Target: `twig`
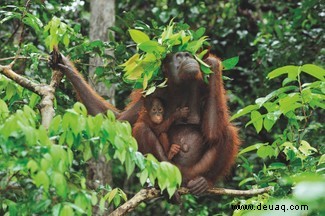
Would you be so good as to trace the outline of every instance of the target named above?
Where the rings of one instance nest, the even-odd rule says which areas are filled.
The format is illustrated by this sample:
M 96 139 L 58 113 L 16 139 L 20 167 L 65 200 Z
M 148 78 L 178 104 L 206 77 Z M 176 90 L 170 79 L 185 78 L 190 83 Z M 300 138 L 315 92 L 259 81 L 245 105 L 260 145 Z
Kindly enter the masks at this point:
M 146 189 L 142 189 L 133 197 L 121 206 L 114 210 L 110 215 L 113 216 L 117 216 L 124 215 L 129 212 L 130 212 L 136 208 L 141 202 L 149 200 L 160 197 L 162 196 L 161 191 L 155 188 L 150 188 Z M 273 186 L 269 186 L 269 187 L 258 189 L 243 190 L 239 190 L 220 188 L 212 188 L 208 190 L 205 194 L 212 195 L 218 195 L 239 196 L 253 196 L 264 193 L 269 192 L 273 190 Z M 178 192 L 182 195 L 189 194 L 189 190 L 183 187 L 178 190 Z
M 0 58 L 0 62 L 3 61 L 12 60 L 17 59 L 15 60 L 20 59 L 26 60 L 27 59 L 31 59 L 31 57 L 23 56 L 18 56 L 16 57 L 17 56 L 14 57 Z M 46 58 L 42 58 L 42 57 L 37 59 L 44 61 L 48 61 L 48 59 Z

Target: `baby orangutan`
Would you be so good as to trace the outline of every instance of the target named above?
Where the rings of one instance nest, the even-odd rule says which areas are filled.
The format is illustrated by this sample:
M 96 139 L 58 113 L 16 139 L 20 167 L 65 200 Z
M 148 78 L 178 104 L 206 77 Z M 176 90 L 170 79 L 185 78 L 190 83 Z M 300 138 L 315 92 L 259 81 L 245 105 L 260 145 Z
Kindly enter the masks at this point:
M 176 144 L 170 144 L 169 139 L 167 133 L 170 127 L 176 120 L 180 119 L 187 118 L 189 114 L 189 107 L 178 108 L 171 116 L 167 118 L 164 116 L 165 112 L 165 109 L 162 102 L 159 98 L 156 97 L 150 100 L 150 99 L 144 104 L 145 109 L 141 112 L 139 117 L 133 128 L 133 135 L 138 141 L 139 151 L 145 153 L 148 151 L 148 146 L 143 146 L 141 139 L 144 135 L 152 137 L 152 142 L 155 142 L 155 145 L 159 145 L 163 147 L 158 149 L 158 151 L 164 151 L 162 155 L 167 155 L 167 159 L 170 160 L 180 151 L 180 145 Z M 163 160 L 167 160 L 164 157 Z

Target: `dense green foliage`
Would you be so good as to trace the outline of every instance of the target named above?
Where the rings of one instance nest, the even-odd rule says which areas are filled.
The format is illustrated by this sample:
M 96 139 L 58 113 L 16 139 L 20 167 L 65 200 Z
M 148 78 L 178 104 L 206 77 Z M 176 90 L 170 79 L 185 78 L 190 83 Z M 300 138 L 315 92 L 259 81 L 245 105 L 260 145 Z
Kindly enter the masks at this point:
M 247 189 L 274 186 L 274 192 L 249 198 L 221 196 L 208 196 L 196 197 L 189 195 L 183 196 L 183 205 L 177 206 L 161 201 L 142 203 L 133 214 L 156 215 L 223 215 L 231 213 L 235 215 L 262 213 L 245 210 L 232 210 L 231 204 L 241 204 L 308 205 L 308 210 L 289 211 L 294 215 L 305 213 L 312 215 L 324 215 L 325 189 L 324 167 L 325 163 L 324 111 L 325 107 L 324 35 L 324 5 L 317 0 L 289 1 L 240 0 L 220 1 L 135 1 L 125 0 L 116 2 L 117 25 L 110 29 L 115 33 L 109 35 L 111 42 L 88 41 L 89 1 L 66 1 L 62 4 L 55 1 L 31 1 L 26 8 L 25 1 L 4 0 L 0 6 L 0 65 L 7 65 L 17 56 L 13 70 L 39 83 L 48 83 L 52 72 L 47 65 L 48 54 L 55 44 L 59 44 L 60 50 L 71 58 L 82 73 L 87 74 L 89 57 L 97 55 L 104 58 L 104 64 L 96 68 L 96 73 L 107 86 L 118 82 L 116 99 L 119 107 L 124 107 L 129 93 L 134 86 L 124 82 L 122 64 L 140 50 L 150 53 L 146 46 L 139 46 L 138 36 L 157 39 L 169 24 L 171 19 L 196 35 L 195 40 L 200 40 L 204 28 L 212 52 L 223 59 L 230 59 L 224 62 L 224 68 L 229 69 L 239 60 L 237 67 L 225 72 L 225 84 L 228 91 L 230 110 L 234 113 L 232 120 L 240 129 L 243 144 L 233 171 L 224 183 L 217 184 L 228 188 Z M 111 112 L 93 117 L 89 116 L 83 105 L 76 103 L 71 85 L 67 82 L 62 82 L 56 92 L 56 115 L 47 131 L 41 124 L 39 108 L 40 97 L 0 74 L 0 215 L 55 215 L 90 214 L 94 205 L 99 205 L 102 211 L 105 207 L 105 202 L 117 206 L 138 191 L 148 178 L 172 194 L 180 183 L 180 172 L 169 163 L 159 163 L 151 156 L 145 157 L 137 151 L 136 141 L 131 136 L 131 128 L 128 123 L 116 121 Z M 113 161 L 113 175 L 114 185 L 103 185 L 96 190 L 88 189 L 86 172 L 87 160 L 97 158 L 101 153 Z M 279 215 L 284 211 L 272 211 L 264 215 Z M 105 53 L 105 49 L 114 50 L 114 56 Z M 146 83 L 141 79 L 140 84 L 146 88 Z M 125 33 L 131 28 L 131 34 Z

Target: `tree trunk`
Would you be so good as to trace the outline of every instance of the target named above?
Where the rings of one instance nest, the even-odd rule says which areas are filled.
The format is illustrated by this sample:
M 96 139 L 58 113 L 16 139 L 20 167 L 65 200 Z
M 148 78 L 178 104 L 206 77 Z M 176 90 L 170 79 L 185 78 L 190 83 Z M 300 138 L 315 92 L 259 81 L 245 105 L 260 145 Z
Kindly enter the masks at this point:
M 96 40 L 109 41 L 108 32 L 109 34 L 108 28 L 113 26 L 115 22 L 115 0 L 91 0 L 90 4 L 91 10 L 90 25 L 90 29 L 89 36 L 91 41 Z M 103 65 L 104 61 L 99 57 L 90 58 L 89 76 L 88 80 L 91 86 L 101 95 L 106 98 L 108 98 L 111 103 L 115 106 L 114 96 L 115 92 L 115 88 L 114 86 L 108 89 L 103 83 L 97 81 L 95 71 L 97 66 Z M 106 54 L 114 55 L 112 52 L 106 51 Z
M 91 12 L 90 23 L 90 30 L 89 34 L 90 40 L 97 40 L 108 41 L 108 28 L 114 25 L 115 21 L 115 0 L 91 0 L 90 3 Z M 94 189 L 101 185 L 112 185 L 112 172 L 111 163 L 106 160 L 105 156 L 100 155 L 98 160 L 93 159 L 89 161 L 87 169 L 87 182 L 89 187 Z M 95 57 L 90 59 L 89 77 L 88 80 L 91 86 L 101 95 L 107 98 L 109 98 L 111 103 L 114 104 L 115 87 L 113 86 L 109 89 L 102 83 L 97 83 L 95 72 L 96 66 L 100 66 L 104 64 L 104 61 L 99 57 Z M 93 211 L 93 215 L 99 215 L 99 208 L 94 207 Z

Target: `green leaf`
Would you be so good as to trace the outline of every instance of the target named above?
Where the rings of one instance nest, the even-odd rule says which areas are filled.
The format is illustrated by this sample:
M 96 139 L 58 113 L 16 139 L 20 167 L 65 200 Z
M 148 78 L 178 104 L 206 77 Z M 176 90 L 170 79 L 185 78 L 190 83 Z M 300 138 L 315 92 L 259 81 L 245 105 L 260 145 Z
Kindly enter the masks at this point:
M 300 144 L 300 147 L 298 148 L 305 156 L 309 156 L 309 155 L 313 154 L 312 151 L 314 152 L 318 152 L 317 149 L 314 148 L 310 146 L 310 145 L 307 141 L 303 140 L 302 140 Z
M 322 81 L 324 81 L 325 79 L 325 70 L 322 68 L 312 64 L 306 64 L 301 67 L 301 69 L 302 71 Z
M 125 164 L 127 176 L 129 178 L 133 172 L 135 168 L 135 164 L 130 157 L 131 156 L 127 156 L 125 160 Z
M 269 144 L 267 143 L 258 143 L 247 147 L 239 152 L 238 155 L 239 156 L 245 153 L 257 150 L 262 146 L 265 146 Z
M 90 207 L 90 202 L 85 196 L 83 193 L 78 193 L 78 194 L 75 200 L 75 205 L 82 209 L 84 211 L 86 210 L 89 205 Z
M 52 183 L 55 188 L 58 195 L 64 198 L 66 198 L 67 194 L 68 186 L 65 178 L 61 173 L 57 172 L 53 172 L 52 179 Z
M 124 190 L 123 192 L 120 188 L 119 191 L 119 196 L 125 201 L 127 201 L 127 196 L 124 192 Z
M 276 111 L 274 112 L 268 113 L 264 119 L 264 128 L 269 132 L 272 128 L 275 123 L 281 114 L 281 112 L 280 111 Z
M 72 208 L 68 205 L 64 205 L 61 210 L 60 212 L 60 216 L 69 216 L 74 215 L 74 212 Z
M 39 102 L 41 98 L 40 97 L 40 96 L 34 93 L 33 92 L 29 99 L 29 102 L 28 106 L 32 108 L 34 108 Z
M 137 65 L 130 70 L 126 71 L 125 75 L 124 75 L 126 79 L 131 80 L 136 80 L 140 79 L 144 71 L 143 67 L 141 65 Z
M 33 178 L 33 180 L 36 186 L 39 187 L 42 185 L 43 185 L 45 191 L 48 191 L 50 183 L 49 177 L 48 176 L 45 172 L 41 170 L 41 171 L 38 172 Z
M 275 170 L 278 169 L 283 169 L 287 167 L 286 164 L 279 162 L 274 162 L 269 165 L 269 169 Z
M 47 199 L 45 200 L 43 200 L 37 201 L 33 207 L 33 210 L 37 212 L 39 212 L 46 211 L 47 209 L 51 204 L 51 200 Z
M 284 86 L 288 84 L 289 83 L 296 81 L 296 79 L 293 79 L 288 77 L 284 79 L 282 83 L 282 86 Z
M 196 40 L 203 36 L 206 30 L 206 28 L 202 27 L 201 27 L 197 30 L 196 30 L 193 36 L 194 38 L 194 40 Z
M 266 96 L 261 98 L 256 99 L 255 103 L 259 105 L 260 108 L 265 103 L 269 101 L 275 97 L 280 95 L 284 93 L 289 91 L 293 91 L 297 90 L 297 86 L 285 86 L 287 87 L 282 87 L 274 91 L 273 91 Z
M 68 34 L 64 34 L 63 39 L 63 45 L 64 43 L 65 47 L 69 47 L 68 46 L 70 42 L 70 36 Z
M 172 187 L 167 187 L 167 191 L 169 195 L 169 198 L 171 198 L 174 193 L 175 193 L 177 189 L 176 186 L 170 186 Z
M 40 166 L 43 171 L 46 171 L 51 167 L 52 163 L 52 159 L 51 155 L 47 153 L 48 154 L 45 154 L 41 160 Z
M 58 145 L 52 145 L 51 148 L 50 153 L 51 157 L 52 155 L 53 165 L 56 166 L 61 162 L 65 162 L 63 163 L 68 164 L 67 155 L 66 151 L 63 148 L 65 147 Z
M 165 52 L 165 50 L 166 48 L 162 46 L 156 41 L 149 40 L 144 42 L 143 42 L 139 44 L 138 45 L 139 49 L 140 49 L 145 52 L 151 53 L 155 53 L 156 52 L 161 53 Z
M 121 197 L 119 196 L 115 196 L 114 200 L 113 201 L 115 206 L 119 206 L 121 201 Z
M 161 88 L 163 88 L 167 86 L 166 84 L 168 80 L 166 77 L 165 80 L 156 87 Z
M 40 32 L 41 32 L 41 28 L 43 27 L 43 23 L 35 16 L 29 13 L 27 13 L 25 17 L 24 17 L 22 21 L 26 24 L 33 28 L 37 33 Z
M 21 14 L 16 12 L 6 11 L 1 11 L 1 15 L 5 16 L 4 17 L 1 21 L 0 19 L 0 24 L 4 24 L 3 23 L 12 19 L 19 19 L 20 21 L 21 17 Z M 5 13 L 2 13 L 3 12 Z
M 76 205 L 72 203 L 67 203 L 67 205 L 68 205 L 74 210 L 82 214 L 85 214 L 85 211 L 83 209 Z
M 272 79 L 284 74 L 288 74 L 288 77 L 292 80 L 296 80 L 299 72 L 299 67 L 297 66 L 293 66 L 289 65 L 291 66 L 286 66 L 278 68 L 269 73 L 267 76 L 270 79 Z
M 318 165 L 325 163 L 325 154 L 323 154 L 320 158 L 318 162 Z
M 205 36 L 203 37 L 202 37 L 198 40 L 189 42 L 188 45 L 187 45 L 185 50 L 189 51 L 191 54 L 195 54 L 202 46 L 205 41 L 206 41 L 207 37 Z
M 83 154 L 83 158 L 86 162 L 87 161 L 91 158 L 93 157 L 92 152 L 90 146 L 90 145 L 91 144 L 88 143 L 84 144 Z
M 51 136 L 52 135 L 57 134 L 59 130 L 60 125 L 61 126 L 60 122 L 61 124 L 62 119 L 60 115 L 56 116 L 52 119 L 52 120 L 50 124 L 49 131 Z
M 249 182 L 254 182 L 255 180 L 255 178 L 251 177 L 250 178 L 246 178 L 241 181 L 241 182 L 237 185 L 242 186 L 248 183 Z
M 263 125 L 263 116 L 257 111 L 255 110 L 251 112 L 251 124 L 252 122 L 258 134 L 261 130 Z M 249 124 L 248 122 L 247 126 Z
M 210 66 L 202 60 L 196 55 L 194 55 L 195 59 L 203 66 L 209 68 L 210 68 Z M 209 73 L 213 73 L 211 71 L 211 69 Z
M 66 135 L 66 139 L 65 140 L 67 145 L 71 148 L 72 144 L 73 146 L 74 138 L 73 133 L 71 131 L 67 131 Z
M 72 166 L 73 160 L 74 157 L 72 156 L 74 156 L 72 151 L 69 147 L 67 150 L 67 161 L 66 161 L 68 165 L 68 166 Z
M 52 211 L 52 215 L 55 216 L 59 216 L 61 208 L 62 208 L 62 204 L 60 202 L 58 205 L 57 203 L 54 207 L 53 205 Z
M 6 103 L 2 100 L 0 98 L 0 120 L 2 120 L 6 119 L 9 115 L 9 110 Z
M 263 124 L 265 129 L 266 129 L 269 133 L 275 123 L 275 121 L 266 117 L 264 120 L 264 124 Z
M 129 59 L 124 63 L 120 66 L 126 67 L 130 65 L 133 66 L 135 66 L 137 61 L 139 60 L 140 56 L 138 53 L 135 54 Z M 127 68 L 123 69 L 126 70 L 126 69 Z
M 260 107 L 257 105 L 250 105 L 246 107 L 237 111 L 237 113 L 232 116 L 230 120 L 232 121 L 233 120 L 249 113 L 253 111 L 258 109 Z
M 139 30 L 134 29 L 130 29 L 129 32 L 130 35 L 133 41 L 138 44 L 145 42 L 150 40 L 149 36 L 143 32 Z
M 148 177 L 148 172 L 146 169 L 142 171 L 140 175 L 140 182 L 142 186 L 144 185 Z
M 96 205 L 98 202 L 97 193 L 93 192 L 91 198 L 91 203 L 92 205 Z
M 27 165 L 27 168 L 31 170 L 31 174 L 32 173 L 36 172 L 39 168 L 38 164 L 33 160 L 30 160 Z
M 103 213 L 105 209 L 105 200 L 103 196 L 100 200 L 99 205 L 100 212 Z
M 108 203 L 111 203 L 114 198 L 116 197 L 118 190 L 116 187 L 115 189 L 114 189 L 110 192 L 107 194 L 109 195 L 108 198 Z
M 270 157 L 271 158 L 273 156 L 275 156 L 275 151 L 272 146 L 266 145 L 268 146 L 261 146 L 257 151 L 257 155 L 262 158 L 265 159 L 266 157 Z
M 286 97 L 282 98 L 279 100 L 280 110 L 283 114 L 285 114 L 296 109 L 301 107 L 302 105 L 302 104 L 298 102 L 301 102 L 301 98 L 299 94 L 297 93 L 291 93 Z
M 222 60 L 223 70 L 228 70 L 232 69 L 238 64 L 239 60 L 239 56 L 235 56 L 237 57 L 230 58 L 223 61 Z
M 154 86 L 150 87 L 147 91 L 146 89 L 145 94 L 147 96 L 151 94 L 156 90 L 156 86 Z

